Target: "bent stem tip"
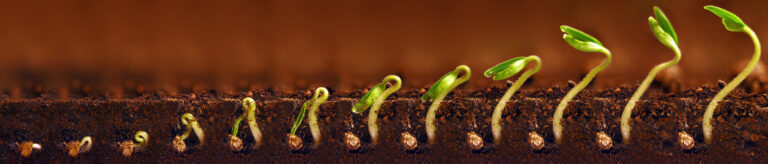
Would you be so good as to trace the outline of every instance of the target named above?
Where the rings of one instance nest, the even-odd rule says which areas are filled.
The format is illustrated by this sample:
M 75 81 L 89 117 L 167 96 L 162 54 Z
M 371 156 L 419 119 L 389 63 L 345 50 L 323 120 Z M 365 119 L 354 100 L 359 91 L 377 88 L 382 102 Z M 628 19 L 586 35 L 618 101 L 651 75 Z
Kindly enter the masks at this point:
M 203 130 L 200 126 L 195 117 L 190 113 L 185 113 L 181 118 L 181 122 L 187 127 L 185 131 L 184 131 L 182 135 L 178 136 L 178 140 L 182 141 L 186 139 L 190 136 L 192 131 L 194 131 L 200 142 L 200 144 L 203 144 L 205 140 L 203 139 L 205 138 Z
M 395 83 L 390 87 L 384 90 L 381 94 L 377 96 L 372 105 L 371 110 L 368 115 L 368 126 L 369 132 L 371 136 L 372 142 L 374 145 L 378 143 L 378 126 L 376 123 L 378 116 L 378 112 L 381 106 L 388 96 L 395 92 L 401 88 L 402 82 L 399 76 L 393 75 L 387 75 L 382 81 L 379 85 L 385 85 L 392 81 Z
M 501 142 L 501 133 L 502 127 L 500 123 L 501 116 L 504 109 L 507 103 L 518 89 L 523 85 L 528 78 L 539 71 L 541 67 L 541 61 L 539 57 L 535 55 L 533 55 L 526 57 L 519 57 L 508 60 L 497 65 L 487 70 L 484 74 L 487 77 L 491 77 L 495 80 L 503 80 L 513 76 L 524 69 L 530 61 L 534 61 L 536 64 L 534 68 L 523 73 L 506 92 L 499 101 L 494 110 L 492 117 L 492 130 L 494 138 L 494 142 L 498 144 Z
M 316 147 L 321 141 L 321 134 L 319 126 L 317 122 L 317 111 L 322 103 L 323 103 L 328 99 L 329 95 L 329 91 L 324 87 L 320 87 L 315 90 L 315 92 L 313 98 L 309 101 L 307 102 L 311 102 L 310 110 L 309 111 L 308 116 L 309 126 L 315 142 L 314 143 Z
M 432 86 L 422 97 L 422 101 L 428 100 L 432 100 L 432 103 L 429 108 L 426 116 L 425 123 L 426 124 L 425 128 L 427 135 L 429 144 L 433 144 L 435 136 L 435 128 L 434 121 L 437 109 L 438 109 L 441 102 L 454 88 L 463 83 L 467 81 L 471 76 L 471 71 L 469 67 L 465 65 L 459 65 L 454 71 L 450 72 L 445 75 Z M 458 78 L 458 75 L 462 72 L 464 72 L 464 76 Z

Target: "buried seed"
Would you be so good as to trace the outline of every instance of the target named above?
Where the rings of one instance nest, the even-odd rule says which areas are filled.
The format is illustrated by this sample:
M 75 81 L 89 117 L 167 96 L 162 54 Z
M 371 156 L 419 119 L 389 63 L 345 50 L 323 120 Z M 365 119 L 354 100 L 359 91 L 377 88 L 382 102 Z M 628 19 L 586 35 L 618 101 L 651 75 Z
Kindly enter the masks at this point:
M 73 158 L 78 156 L 78 154 L 84 153 L 90 150 L 92 146 L 92 139 L 90 136 L 86 136 L 80 141 L 72 141 L 65 143 L 65 145 L 68 155 Z
M 402 132 L 401 135 L 401 143 L 406 150 L 412 150 L 416 149 L 418 145 L 418 141 L 417 140 L 413 135 L 408 132 Z
M 474 151 L 479 150 L 483 147 L 484 143 L 482 137 L 481 137 L 476 133 L 473 131 L 467 133 L 467 142 L 471 149 L 472 150 Z
M 685 150 L 689 150 L 693 148 L 695 145 L 694 139 L 686 132 L 679 132 L 678 135 L 678 143 L 681 147 L 681 148 Z
M 608 150 L 612 148 L 613 144 L 613 143 L 612 139 L 608 135 L 601 131 L 596 133 L 596 141 L 601 151 L 602 150 Z
M 545 142 L 543 138 L 537 133 L 532 131 L 528 133 L 528 141 L 530 145 L 533 150 L 540 150 L 545 147 Z
M 173 146 L 173 149 L 178 152 L 185 152 L 187 150 L 187 146 L 186 145 L 182 138 L 178 136 L 176 136 L 172 142 Z
M 346 132 L 344 135 L 344 141 L 345 145 L 348 150 L 357 150 L 361 145 L 360 139 L 357 136 L 350 132 Z
M 302 148 L 303 144 L 303 142 L 301 138 L 294 134 L 288 134 L 287 140 L 289 148 L 289 150 L 294 151 L 296 151 Z
M 25 141 L 18 145 L 19 147 L 18 149 L 22 157 L 27 158 L 34 152 L 32 151 L 37 151 L 41 150 L 41 145 L 37 143 L 35 143 L 31 141 Z
M 229 146 L 231 151 L 239 151 L 243 149 L 244 148 L 242 139 L 239 138 L 239 137 L 228 134 L 229 138 Z

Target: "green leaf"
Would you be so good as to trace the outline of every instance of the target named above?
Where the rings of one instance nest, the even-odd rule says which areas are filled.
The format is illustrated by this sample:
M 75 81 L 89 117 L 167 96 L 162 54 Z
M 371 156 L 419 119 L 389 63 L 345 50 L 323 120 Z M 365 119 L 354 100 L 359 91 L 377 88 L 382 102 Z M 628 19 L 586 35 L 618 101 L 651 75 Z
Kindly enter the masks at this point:
M 649 23 L 652 31 L 658 40 L 663 44 L 668 47 L 672 49 L 678 49 L 677 43 L 673 37 L 668 33 L 664 30 L 657 20 L 652 17 L 649 17 Z
M 492 80 L 501 80 L 506 79 L 512 76 L 513 76 L 523 70 L 529 61 L 527 57 L 518 57 L 511 59 L 501 63 L 485 71 L 484 74 L 487 78 L 493 76 Z
M 386 82 L 381 82 L 383 83 L 378 84 L 372 88 L 362 97 L 360 101 L 355 104 L 352 109 L 353 114 L 354 113 L 359 113 L 363 112 L 369 108 L 370 108 L 373 103 L 381 94 L 385 88 L 387 84 Z
M 662 11 L 661 9 L 656 6 L 653 7 L 655 13 L 658 24 L 663 30 L 665 32 L 674 39 L 674 40 L 676 44 L 679 43 L 678 40 L 678 38 L 674 29 L 669 21 L 667 17 Z
M 294 135 L 296 131 L 301 124 L 304 118 L 304 116 L 306 112 L 306 110 L 310 102 L 314 101 L 314 99 L 312 99 L 308 101 L 304 103 L 303 103 L 302 107 L 290 131 L 290 134 Z
M 560 26 L 561 31 L 567 33 L 563 35 L 563 39 L 573 47 L 578 50 L 586 52 L 602 52 L 606 51 L 601 42 L 589 35 L 579 30 L 566 25 Z
M 716 6 L 710 5 L 708 5 L 703 8 L 707 10 L 708 10 L 714 14 L 722 18 L 722 22 L 726 29 L 733 32 L 743 32 L 746 26 L 744 22 L 737 16 L 734 14 L 726 10 Z
M 455 81 L 458 77 L 459 71 L 451 71 L 442 77 L 421 97 L 421 101 L 425 101 L 434 99 L 438 95 L 443 92 L 446 92 L 449 88 Z

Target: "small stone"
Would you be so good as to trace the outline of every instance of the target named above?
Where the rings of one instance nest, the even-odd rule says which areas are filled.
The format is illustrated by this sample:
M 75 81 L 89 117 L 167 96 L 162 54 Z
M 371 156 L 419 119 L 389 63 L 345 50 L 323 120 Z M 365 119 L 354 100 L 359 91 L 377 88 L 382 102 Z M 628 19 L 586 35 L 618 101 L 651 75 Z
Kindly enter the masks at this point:
M 300 150 L 302 148 L 303 144 L 303 140 L 299 137 L 295 135 L 289 134 L 288 135 L 287 140 L 289 148 L 292 151 Z
M 548 88 L 544 91 L 549 94 L 550 94 L 554 92 L 555 91 L 551 88 Z
M 425 93 L 426 93 L 426 89 L 422 88 L 418 90 L 418 94 L 421 95 Z
M 173 145 L 173 149 L 179 153 L 186 152 L 187 148 L 187 147 L 184 141 L 178 136 L 176 136 L 173 141 L 172 143 Z
M 722 80 L 718 80 L 718 85 L 720 88 L 724 88 L 727 84 L 726 82 Z
M 476 133 L 473 131 L 467 133 L 467 142 L 470 147 L 473 151 L 479 150 L 483 147 L 484 143 L 482 137 L 481 137 Z
M 576 86 L 577 84 L 577 83 L 571 80 L 568 80 L 568 84 L 569 88 L 572 88 Z
M 544 138 L 539 135 L 539 133 L 533 132 L 528 132 L 528 144 L 530 144 L 532 149 L 535 150 L 541 150 L 545 145 Z
M 228 134 L 229 138 L 229 146 L 231 151 L 241 151 L 244 147 L 243 140 L 236 136 L 234 136 L 230 134 Z
M 345 145 L 348 150 L 357 150 L 361 145 L 360 139 L 354 134 L 351 132 L 347 132 L 343 135 L 345 136 L 344 141 Z
M 684 132 L 679 132 L 678 135 L 678 142 L 680 145 L 684 150 L 688 150 L 692 149 L 695 145 L 695 141 L 694 140 L 688 133 Z
M 601 131 L 601 132 L 596 133 L 596 141 L 601 151 L 602 150 L 608 150 L 612 148 L 613 143 L 611 137 Z
M 402 134 L 401 132 L 401 143 L 406 150 L 412 150 L 416 149 L 418 145 L 418 141 L 417 140 L 414 136 L 407 132 L 403 132 Z
M 307 97 L 311 97 L 312 96 L 312 92 L 308 90 L 307 89 L 304 93 L 304 96 Z

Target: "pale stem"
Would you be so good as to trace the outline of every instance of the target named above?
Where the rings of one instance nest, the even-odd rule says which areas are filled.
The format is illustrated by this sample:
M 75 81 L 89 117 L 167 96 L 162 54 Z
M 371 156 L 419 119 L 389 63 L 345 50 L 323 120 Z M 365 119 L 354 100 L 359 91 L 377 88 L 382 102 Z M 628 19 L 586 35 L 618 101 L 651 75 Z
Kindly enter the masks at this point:
M 388 96 L 401 88 L 401 79 L 397 76 L 393 75 L 389 75 L 382 81 L 386 83 L 390 81 L 394 81 L 394 85 L 392 87 L 388 88 L 382 92 L 380 96 L 374 101 L 368 115 L 368 129 L 372 139 L 372 144 L 378 144 L 378 125 L 375 123 L 378 117 L 378 113 L 377 113 L 381 106 Z
M 507 103 L 518 89 L 522 86 L 529 77 L 539 71 L 541 66 L 540 58 L 536 56 L 529 56 L 527 60 L 533 60 L 537 63 L 533 70 L 529 70 L 520 75 L 511 87 L 510 87 L 499 101 L 494 110 L 492 117 L 492 130 L 494 138 L 494 142 L 498 144 L 501 142 L 501 133 L 502 127 L 500 123 L 501 116 L 504 109 Z

